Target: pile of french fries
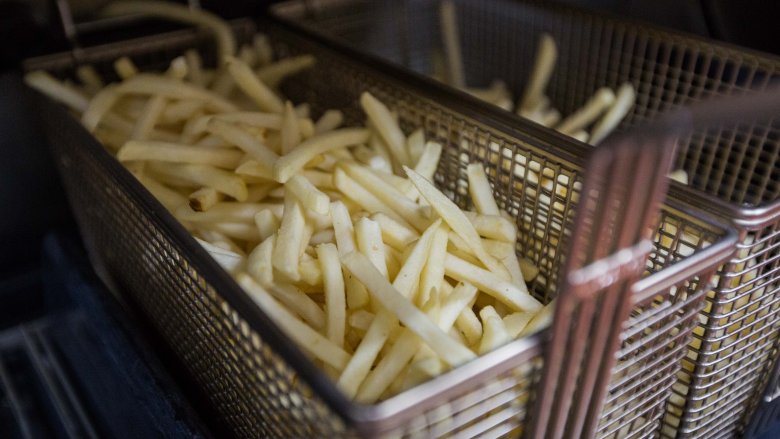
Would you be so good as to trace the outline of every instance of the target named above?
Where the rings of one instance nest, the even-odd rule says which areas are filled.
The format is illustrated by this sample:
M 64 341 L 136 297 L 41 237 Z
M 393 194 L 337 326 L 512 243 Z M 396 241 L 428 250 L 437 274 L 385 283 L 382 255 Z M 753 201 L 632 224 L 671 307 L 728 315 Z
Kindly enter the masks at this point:
M 456 16 L 457 12 L 453 0 L 443 0 L 440 5 L 440 21 L 443 43 L 443 54 L 434 57 L 433 64 L 434 70 L 433 77 L 483 100 L 509 111 L 515 111 L 518 115 L 558 131 L 583 142 L 598 145 L 615 129 L 626 116 L 634 105 L 636 98 L 634 87 L 629 83 L 624 83 L 615 90 L 602 86 L 584 103 L 582 107 L 564 118 L 558 110 L 551 106 L 551 100 L 544 94 L 556 63 L 558 51 L 555 41 L 550 34 L 544 33 L 540 35 L 536 57 L 525 89 L 516 106 L 511 92 L 502 80 L 497 79 L 487 88 L 468 87 L 466 83 Z
M 367 404 L 386 398 L 549 324 L 552 306 L 544 306 L 529 294 L 526 284 L 538 274 L 538 268 L 516 255 L 517 224 L 498 208 L 482 164 L 468 164 L 467 173 L 473 211 L 463 211 L 432 184 L 443 147 L 418 130 L 406 136 L 389 108 L 366 91 L 359 102 L 367 117 L 364 127 L 342 127 L 342 112 L 330 109 L 314 120 L 305 102 L 296 106 L 284 99 L 277 87 L 286 79 L 316 64 L 310 55 L 275 60 L 270 40 L 261 34 L 231 55 L 229 42 L 221 45 L 227 54 L 218 69 L 205 69 L 198 52 L 191 50 L 173 60 L 165 73 L 140 72 L 129 58 L 120 58 L 114 64 L 119 81 L 106 85 L 91 65 L 77 70 L 78 83 L 61 81 L 42 71 L 28 73 L 26 83 L 73 109 L 83 123 L 192 234 L 264 310 L 351 398 Z

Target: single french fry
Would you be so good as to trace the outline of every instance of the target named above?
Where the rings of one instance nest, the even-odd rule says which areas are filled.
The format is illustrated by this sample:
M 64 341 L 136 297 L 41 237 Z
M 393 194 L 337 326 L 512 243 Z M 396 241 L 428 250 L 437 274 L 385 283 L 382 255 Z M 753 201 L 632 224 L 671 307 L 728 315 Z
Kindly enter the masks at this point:
M 248 186 L 248 196 L 246 202 L 249 203 L 256 203 L 266 198 L 271 190 L 275 189 L 275 185 L 266 183 L 260 183 Z M 244 178 L 246 182 L 250 179 Z
M 325 133 L 333 130 L 339 127 L 343 122 L 343 113 L 339 110 L 327 110 L 314 124 L 314 135 Z
M 336 188 L 333 182 L 333 174 L 328 172 L 324 172 L 319 170 L 313 169 L 305 169 L 301 174 L 313 185 L 319 189 L 334 189 Z
M 285 104 L 284 115 L 281 130 L 281 150 L 282 154 L 286 154 L 297 146 L 301 141 L 301 133 L 298 121 L 298 117 L 291 103 L 289 101 Z
M 432 240 L 430 252 L 421 275 L 419 291 L 415 301 L 420 308 L 424 304 L 429 301 L 432 290 L 438 290 L 444 278 L 444 261 L 447 252 L 448 236 L 449 229 L 444 223 L 436 231 Z
M 314 245 L 314 246 L 325 243 L 335 243 L 335 234 L 333 229 L 324 229 L 326 230 L 321 230 L 313 234 L 310 240 L 310 245 Z
M 276 323 L 300 346 L 325 363 L 339 370 L 343 369 L 350 359 L 350 355 L 294 316 L 282 306 L 261 286 L 254 281 L 246 274 L 240 273 L 237 277 L 239 284 L 248 292 L 250 296 L 272 320 Z
M 262 67 L 257 70 L 257 74 L 258 78 L 270 87 L 277 87 L 286 77 L 291 76 L 310 68 L 315 64 L 316 60 L 312 55 L 301 55 L 282 59 L 276 62 Z
M 232 238 L 247 241 L 259 241 L 259 234 L 257 229 L 253 224 L 239 223 L 213 223 L 208 225 L 209 228 Z
M 93 95 L 98 92 L 104 87 L 104 83 L 95 69 L 92 65 L 87 64 L 79 66 L 76 70 L 76 75 L 79 80 L 84 86 L 87 91 Z
M 275 235 L 270 235 L 252 250 L 247 259 L 247 272 L 258 282 L 264 286 L 272 285 L 274 278 L 273 274 L 272 255 L 273 249 L 275 245 Z
M 615 95 L 613 91 L 607 87 L 602 87 L 596 91 L 592 97 L 586 102 L 584 106 L 564 119 L 555 129 L 562 133 L 570 135 L 577 131 L 585 128 L 598 118 L 607 109 L 614 104 L 615 99 Z
M 411 227 L 402 217 L 391 208 L 385 204 L 371 192 L 367 190 L 364 186 L 359 184 L 349 176 L 340 168 L 335 168 L 333 174 L 333 180 L 335 187 L 351 200 L 368 212 L 380 212 L 395 221 L 411 229 Z
M 432 180 L 436 170 L 437 170 L 442 148 L 441 144 L 430 141 L 425 144 L 422 154 L 415 167 L 416 172 L 428 180 Z
M 273 253 L 273 264 L 275 269 L 282 273 L 290 279 L 294 281 L 300 280 L 300 275 L 298 271 L 299 259 L 299 249 L 301 248 L 305 226 L 305 218 L 301 207 L 297 200 L 291 196 L 285 196 L 284 212 Z
M 380 227 L 383 241 L 397 250 L 403 250 L 412 242 L 418 238 L 419 234 L 411 227 L 400 222 L 381 212 L 378 212 L 371 215 L 371 219 L 377 222 Z
M 214 189 L 209 187 L 204 187 L 194 192 L 189 195 L 189 205 L 194 211 L 199 212 L 207 211 L 208 210 L 221 200 L 221 194 Z
M 536 103 L 541 101 L 553 70 L 557 59 L 557 50 L 555 42 L 552 36 L 544 32 L 540 37 L 535 61 L 520 104 L 519 109 L 523 111 L 531 111 Z
M 490 271 L 503 278 L 508 279 L 509 275 L 505 268 L 494 258 L 485 251 L 482 245 L 479 235 L 463 212 L 448 198 L 437 189 L 426 179 L 407 167 L 404 168 L 412 183 L 416 186 L 422 197 L 427 200 L 442 219 L 466 242 L 477 257 Z
M 440 5 L 440 26 L 441 24 L 445 60 L 447 64 L 447 75 L 449 85 L 459 88 L 463 88 L 466 84 L 459 37 L 455 4 L 452 0 L 443 0 Z
M 420 128 L 411 133 L 407 138 L 406 145 L 408 152 L 409 157 L 412 164 L 417 164 L 422 154 L 425 147 L 425 136 L 424 132 L 422 128 Z
M 525 282 L 529 282 L 533 280 L 539 273 L 539 268 L 531 261 L 525 258 L 519 258 L 518 262 Z
M 260 109 L 276 113 L 280 113 L 284 111 L 284 104 L 274 92 L 260 80 L 247 64 L 238 59 L 230 57 L 226 61 L 227 68 L 233 79 L 240 89 L 257 104 Z
M 270 209 L 264 209 L 257 212 L 254 217 L 255 224 L 258 228 L 260 239 L 264 240 L 276 233 L 280 225 L 276 217 Z
M 517 230 L 514 223 L 500 215 L 490 215 L 474 214 L 473 212 L 465 211 L 464 214 L 470 221 L 476 231 L 480 236 L 508 243 L 514 245 L 517 238 Z
M 379 363 L 366 377 L 355 396 L 356 400 L 363 403 L 371 403 L 375 402 L 409 362 L 417 351 L 420 345 L 419 339 L 415 337 L 413 332 L 405 328 L 398 340 L 391 348 Z
M 31 72 L 26 74 L 24 79 L 26 84 L 57 101 L 80 113 L 85 112 L 89 105 L 89 100 L 80 92 L 53 77 L 48 73 L 40 70 Z
M 325 314 L 316 302 L 306 294 L 299 289 L 292 285 L 277 282 L 265 287 L 268 291 L 272 295 L 289 309 L 294 312 L 316 330 L 321 330 L 325 328 L 326 319 Z M 280 244 L 277 237 L 276 245 Z
M 139 73 L 118 85 L 116 89 L 118 93 L 124 94 L 160 95 L 168 98 L 179 99 L 187 99 L 204 101 L 208 107 L 218 111 L 237 111 L 236 106 L 215 93 L 192 85 L 187 84 L 172 78 L 144 73 Z
M 336 245 L 332 244 L 320 244 L 316 249 L 322 272 L 326 303 L 327 316 L 326 323 L 326 332 L 328 339 L 338 346 L 343 346 L 344 342 L 344 336 L 346 329 L 346 303 L 344 281 L 340 262 Z
M 156 171 L 175 178 L 190 182 L 200 186 L 211 187 L 240 201 L 245 201 L 248 195 L 246 184 L 238 177 L 230 173 L 208 165 L 190 164 L 175 164 L 171 163 L 161 167 L 155 167 Z
M 629 83 L 625 83 L 618 88 L 614 104 L 609 109 L 595 125 L 590 135 L 589 142 L 593 145 L 597 145 L 607 137 L 620 123 L 632 108 L 636 99 L 636 93 L 633 86 Z
M 302 206 L 315 212 L 321 215 L 326 215 L 329 213 L 330 203 L 328 196 L 321 192 L 302 175 L 295 175 L 286 182 L 284 187 L 294 196 L 299 200 Z
M 221 266 L 228 272 L 233 273 L 241 267 L 244 261 L 244 257 L 240 254 L 227 250 L 200 239 L 196 238 L 195 239 L 209 254 Z
M 262 180 L 270 182 L 275 182 L 273 178 L 273 172 L 271 167 L 263 163 L 252 160 L 248 160 L 240 165 L 235 171 L 238 174 L 244 176 L 249 176 L 262 179 Z
M 95 132 L 98 126 L 103 119 L 111 110 L 117 102 L 120 96 L 116 91 L 116 85 L 110 85 L 100 90 L 87 104 L 82 111 L 81 118 L 81 122 L 89 132 Z M 27 75 L 25 78 L 29 85 L 29 79 L 34 72 Z M 75 105 L 71 103 L 69 106 Z M 46 91 L 39 89 L 41 91 Z
M 506 329 L 500 316 L 492 306 L 486 306 L 480 310 L 480 316 L 483 323 L 483 335 L 478 350 L 480 355 L 487 353 L 505 344 L 512 339 Z
M 353 225 L 350 217 L 349 212 L 342 201 L 332 202 L 330 209 L 330 213 L 332 220 L 335 237 L 340 256 L 353 252 L 357 249 L 355 242 Z M 345 273 L 346 277 L 347 299 L 347 304 L 350 309 L 356 309 L 365 306 L 369 301 L 369 296 L 364 286 L 359 283 L 351 274 Z
M 503 320 L 504 325 L 507 332 L 512 339 L 517 338 L 534 316 L 534 313 L 526 312 L 515 312 L 504 317 Z
M 499 210 L 492 193 L 492 189 L 485 173 L 484 168 L 481 163 L 472 163 L 467 166 L 467 174 L 469 185 L 469 193 L 476 208 L 479 213 L 485 215 L 499 215 Z
M 248 203 L 226 202 L 218 202 L 206 211 L 199 212 L 192 210 L 190 206 L 186 205 L 180 206 L 175 212 L 175 216 L 183 221 L 201 223 L 217 223 L 221 222 L 230 223 L 242 223 L 251 224 L 257 213 L 263 210 L 270 210 L 280 217 L 282 212 L 282 207 L 278 205 L 274 205 L 266 203 Z
M 389 110 L 383 103 L 367 92 L 362 92 L 360 99 L 360 104 L 373 125 L 388 147 L 394 161 L 399 165 L 411 165 L 405 146 L 405 137 L 397 123 L 393 118 Z
M 480 341 L 483 331 L 482 325 L 479 319 L 470 307 L 465 307 L 457 317 L 455 322 L 457 327 L 464 335 L 469 345 L 474 346 Z
M 367 331 L 372 323 L 376 317 L 376 315 L 366 310 L 361 309 L 350 313 L 348 320 L 349 326 L 355 328 Z
M 229 123 L 217 119 L 213 119 L 208 122 L 207 127 L 208 131 L 222 138 L 226 141 L 238 147 L 260 163 L 262 163 L 269 167 L 273 165 L 279 157 L 275 152 L 245 131 Z
M 447 276 L 462 282 L 469 282 L 475 285 L 482 291 L 500 300 L 507 305 L 514 311 L 537 311 L 542 308 L 541 304 L 529 294 L 524 284 L 520 285 L 515 285 L 505 280 L 486 270 L 476 266 L 450 254 L 449 253 L 445 259 L 445 272 Z
M 125 80 L 134 76 L 138 74 L 138 70 L 134 63 L 127 57 L 123 56 L 114 61 L 114 68 L 117 74 L 121 79 Z
M 374 266 L 387 278 L 388 274 L 385 258 L 384 246 L 380 229 L 379 224 L 372 220 L 367 218 L 363 218 L 355 223 L 354 229 L 357 247 L 360 252 L 367 256 Z
M 344 128 L 311 137 L 303 142 L 296 148 L 289 153 L 279 158 L 273 166 L 273 171 L 274 179 L 280 183 L 284 183 L 302 168 L 308 162 L 316 156 L 323 153 L 345 147 L 362 143 L 368 140 L 369 130 L 358 128 Z
M 533 317 L 523 329 L 520 333 L 519 336 L 529 335 L 549 326 L 553 318 L 554 314 L 556 300 L 553 300 L 542 308 L 543 309 L 537 311 Z
M 184 58 L 187 64 L 188 76 L 188 80 L 194 84 L 200 86 L 204 86 L 206 82 L 203 72 L 202 59 L 197 50 L 190 49 L 185 52 Z
M 438 324 L 441 329 L 447 331 L 454 325 L 458 317 L 475 299 L 478 292 L 476 287 L 469 283 L 461 283 L 451 291 L 444 299 L 439 311 L 439 315 Z
M 175 163 L 183 163 L 205 165 L 209 165 L 220 168 L 234 168 L 241 158 L 242 154 L 238 151 L 223 149 L 197 149 L 190 146 L 157 141 L 143 140 L 130 140 L 117 153 L 117 159 L 121 161 L 150 160 Z

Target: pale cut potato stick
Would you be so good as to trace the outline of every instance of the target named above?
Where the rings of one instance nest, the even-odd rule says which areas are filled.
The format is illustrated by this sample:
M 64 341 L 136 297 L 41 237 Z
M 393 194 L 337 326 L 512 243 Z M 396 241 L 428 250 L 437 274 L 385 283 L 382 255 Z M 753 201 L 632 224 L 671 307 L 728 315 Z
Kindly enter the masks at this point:
M 304 323 L 299 320 L 282 306 L 261 286 L 254 281 L 246 274 L 241 273 L 236 277 L 239 283 L 249 294 L 267 315 L 285 331 L 297 344 L 325 363 L 339 370 L 343 369 L 350 359 L 350 355 Z
M 507 332 L 512 339 L 517 338 L 533 317 L 535 313 L 525 312 L 517 312 L 508 315 L 503 318 L 504 325 Z
M 301 237 L 299 251 L 299 260 L 305 253 L 307 246 L 308 248 L 310 238 L 313 234 L 313 229 L 312 225 L 307 222 L 305 225 L 304 230 Z
M 312 169 L 305 169 L 301 174 L 312 184 L 317 188 L 328 189 L 335 189 L 335 186 L 333 182 L 333 174 L 328 172 L 321 171 Z
M 325 214 L 320 214 L 312 210 L 305 210 L 305 215 L 307 219 L 307 223 L 312 225 L 314 233 L 326 229 L 332 228 L 332 219 L 329 214 Z M 328 213 L 329 213 L 329 206 L 328 208 Z
M 155 75 L 143 73 L 139 73 L 117 86 L 117 92 L 123 94 L 161 95 L 168 98 L 179 99 L 188 99 L 204 101 L 208 107 L 220 111 L 237 111 L 236 106 L 218 95 L 207 90 L 196 87 L 171 78 Z
M 271 64 L 259 68 L 256 72 L 257 76 L 266 84 L 271 87 L 277 87 L 286 77 L 291 76 L 310 68 L 315 64 L 316 60 L 313 55 L 303 55 L 285 58 Z
M 347 163 L 343 162 L 339 164 L 345 171 L 351 177 L 372 193 L 384 204 L 388 207 L 405 221 L 413 226 L 418 230 L 424 230 L 431 223 L 422 214 L 418 205 L 409 199 L 391 184 L 389 184 L 375 174 L 369 169 L 363 166 L 352 163 Z
M 483 245 L 488 253 L 492 255 L 498 259 L 503 259 L 509 257 L 515 253 L 515 249 L 514 245 L 508 242 L 484 238 L 482 240 Z
M 437 170 L 442 150 L 442 145 L 436 142 L 430 141 L 426 143 L 421 156 L 414 169 L 419 174 L 428 180 L 432 181 L 435 171 Z
M 482 325 L 479 319 L 470 307 L 465 307 L 457 317 L 455 322 L 457 327 L 465 337 L 470 346 L 475 346 L 480 341 L 483 331 Z
M 181 100 L 168 103 L 168 104 L 163 111 L 160 119 L 162 123 L 169 124 L 173 124 L 186 121 L 193 117 L 204 108 L 204 103 L 196 100 Z
M 324 229 L 326 230 L 321 230 L 313 234 L 310 240 L 310 245 L 317 245 L 325 243 L 331 243 L 335 242 L 335 234 L 333 229 Z
M 176 191 L 167 187 L 150 176 L 145 176 L 139 180 L 154 196 L 158 200 L 170 211 L 172 212 L 182 205 L 186 203 L 187 199 L 183 195 Z
M 445 272 L 447 276 L 462 282 L 469 282 L 475 285 L 482 291 L 500 300 L 510 307 L 514 311 L 536 311 L 542 308 L 540 303 L 528 293 L 525 284 L 515 285 L 502 279 L 494 274 L 486 270 L 469 263 L 449 253 L 445 259 Z
M 513 251 L 508 253 L 509 254 L 502 258 L 499 258 L 504 265 L 510 273 L 512 282 L 516 285 L 525 285 L 525 278 L 520 267 L 518 259 L 516 253 Z M 499 306 L 497 304 L 495 309 L 499 310 Z
M 171 163 L 163 167 L 155 167 L 155 171 L 181 179 L 202 186 L 211 187 L 240 201 L 246 200 L 248 194 L 246 184 L 238 177 L 232 174 L 214 167 L 205 165 L 187 164 L 175 164 Z
M 292 104 L 288 101 L 285 105 L 283 119 L 281 129 L 281 150 L 282 154 L 286 154 L 298 145 L 301 140 L 301 134 L 298 122 L 298 117 L 293 108 Z
M 314 123 L 314 134 L 321 134 L 326 132 L 331 131 L 339 127 L 343 122 L 343 113 L 339 110 L 328 110 L 322 114 L 322 116 Z
M 395 314 L 398 319 L 418 336 L 446 362 L 450 365 L 458 365 L 475 358 L 474 353 L 464 346 L 454 341 L 406 298 L 399 293 L 393 286 L 371 263 L 363 254 L 353 252 L 341 258 L 343 265 L 357 278 L 364 284 L 371 295 L 389 311 Z
M 485 173 L 484 168 L 481 163 L 472 163 L 467 166 L 467 174 L 469 185 L 469 193 L 476 208 L 479 213 L 485 215 L 499 215 L 499 210 L 492 193 L 492 189 Z
M 492 272 L 498 276 L 509 279 L 509 275 L 504 267 L 494 258 L 487 253 L 482 246 L 481 239 L 471 223 L 461 210 L 448 198 L 437 189 L 427 180 L 423 177 L 407 167 L 404 168 L 412 182 L 417 188 L 423 198 L 427 200 L 438 214 L 449 226 L 453 230 L 467 243 L 477 258 Z
M 688 175 L 686 171 L 682 169 L 678 169 L 668 174 L 668 177 L 673 180 L 680 182 L 682 184 L 687 185 L 689 184 L 689 180 Z
M 419 160 L 422 155 L 423 151 L 425 147 L 425 135 L 423 129 L 419 128 L 412 133 L 408 136 L 406 144 L 411 163 L 416 164 Z
M 194 84 L 200 86 L 205 86 L 206 82 L 203 72 L 202 59 L 197 50 L 190 49 L 185 52 L 185 59 L 188 69 L 188 80 Z
M 444 57 L 447 64 L 447 75 L 449 85 L 459 88 L 465 87 L 465 76 L 460 44 L 455 5 L 452 0 L 443 0 L 440 5 L 440 20 L 444 49 Z
M 299 259 L 299 250 L 301 246 L 305 225 L 305 218 L 301 206 L 293 196 L 285 196 L 284 212 L 278 232 L 277 240 L 273 254 L 273 260 L 274 268 L 295 282 L 301 279 L 298 271 Z
M 464 211 L 464 215 L 468 218 L 476 231 L 479 235 L 488 238 L 509 243 L 514 245 L 517 238 L 517 230 L 514 223 L 500 215 L 485 215 L 477 214 L 468 211 Z
M 365 210 L 369 212 L 380 212 L 397 222 L 408 228 L 413 228 L 407 222 L 392 209 L 386 205 L 371 192 L 348 176 L 341 168 L 335 168 L 333 174 L 333 181 L 336 188 L 348 198 Z
M 525 336 L 536 332 L 550 325 L 552 321 L 554 314 L 556 300 L 553 300 L 538 311 L 520 333 L 519 336 Z
M 525 281 L 528 282 L 532 281 L 539 273 L 539 268 L 531 261 L 525 258 L 520 258 L 518 262 Z
M 218 61 L 236 53 L 236 42 L 232 31 L 227 23 L 221 18 L 202 9 L 191 9 L 185 6 L 151 1 L 123 1 L 109 4 L 100 11 L 103 16 L 125 16 L 139 14 L 159 17 L 204 27 L 214 34 L 218 47 Z
M 593 145 L 597 145 L 607 137 L 620 123 L 632 108 L 636 99 L 636 93 L 631 83 L 624 83 L 618 88 L 614 104 L 609 109 L 595 125 L 590 135 L 589 142 Z
M 374 127 L 380 135 L 388 147 L 393 159 L 399 166 L 411 164 L 405 146 L 405 137 L 403 133 L 387 107 L 368 92 L 362 92 L 360 99 L 360 104 Z
M 234 81 L 243 92 L 254 101 L 261 110 L 280 113 L 284 111 L 284 105 L 281 99 L 264 83 L 255 74 L 250 67 L 240 60 L 235 58 L 228 58 L 226 61 L 226 66 Z
M 241 267 L 244 261 L 244 257 L 240 254 L 227 250 L 200 239 L 196 237 L 195 239 L 209 254 L 216 262 L 228 272 L 232 273 Z
M 536 58 L 522 98 L 519 107 L 520 110 L 529 111 L 542 99 L 557 59 L 557 50 L 555 42 L 552 36 L 544 32 L 540 37 L 537 50 Z
M 261 240 L 264 240 L 276 233 L 279 227 L 279 222 L 270 209 L 263 209 L 256 213 L 254 217 L 254 222 L 258 229 L 259 235 Z
M 304 102 L 294 107 L 295 113 L 299 118 L 308 119 L 310 116 L 311 110 L 311 106 L 308 102 Z
M 89 132 L 94 132 L 102 120 L 111 110 L 118 100 L 120 96 L 116 91 L 116 86 L 111 84 L 97 92 L 97 93 L 88 104 L 81 115 L 81 122 Z
M 220 168 L 234 168 L 242 156 L 241 152 L 224 149 L 198 149 L 190 146 L 165 142 L 145 140 L 129 140 L 116 154 L 118 161 L 152 160 L 162 162 L 183 163 L 209 165 Z
M 555 109 L 551 109 L 542 114 L 541 121 L 542 124 L 548 127 L 551 127 L 557 124 L 561 119 L 561 113 Z
M 251 156 L 260 163 L 265 164 L 270 167 L 279 157 L 276 153 L 244 130 L 230 124 L 216 119 L 209 121 L 207 127 L 208 131 L 222 138 L 228 142 L 235 145 Z
M 307 295 L 293 285 L 279 283 L 277 282 L 265 287 L 268 291 L 272 295 L 289 309 L 294 312 L 316 330 L 321 330 L 325 328 L 326 320 L 325 314 L 318 304 Z M 278 237 L 274 246 L 279 245 Z
M 275 185 L 264 183 L 254 184 L 248 187 L 248 196 L 245 202 L 251 203 L 255 203 L 260 201 L 267 197 L 271 190 L 275 189 Z M 249 179 L 244 178 L 245 182 Z
M 282 205 L 266 203 L 248 203 L 226 202 L 222 201 L 215 204 L 209 210 L 201 212 L 197 212 L 191 209 L 188 205 L 184 205 L 177 209 L 175 215 L 182 220 L 190 222 L 215 222 L 252 223 L 257 213 L 266 210 L 273 212 L 275 216 L 281 217 L 283 210 Z
M 265 239 L 251 251 L 247 259 L 247 272 L 258 282 L 262 285 L 267 286 L 272 284 L 274 279 L 273 275 L 272 254 L 276 239 L 275 235 L 270 235 Z
M 345 255 L 356 250 L 357 248 L 354 237 L 354 228 L 349 213 L 345 204 L 341 201 L 331 202 L 330 212 L 336 241 L 339 252 L 339 256 Z M 347 298 L 347 304 L 349 309 L 355 309 L 360 308 L 369 303 L 369 296 L 364 286 L 357 281 L 350 273 L 345 273 L 346 278 Z
M 587 131 L 583 130 L 579 130 L 574 132 L 569 136 L 579 141 L 586 143 L 588 143 L 590 135 Z
M 80 113 L 85 112 L 89 105 L 89 100 L 79 91 L 56 79 L 48 73 L 40 70 L 31 72 L 26 74 L 24 79 L 26 84 L 53 99 Z
M 127 57 L 123 56 L 114 61 L 114 68 L 117 74 L 121 79 L 125 80 L 130 78 L 138 74 L 138 70 L 134 63 Z
M 214 245 L 232 252 L 239 254 L 244 254 L 244 252 L 231 238 L 220 232 L 214 230 L 198 229 L 197 234 L 201 236 L 205 240 Z
M 368 257 L 374 266 L 387 278 L 388 273 L 381 232 L 379 224 L 374 221 L 364 217 L 359 220 L 355 223 L 354 229 L 357 247 L 361 253 Z
M 348 320 L 349 326 L 366 331 L 367 331 L 372 323 L 376 317 L 376 315 L 366 310 L 361 309 L 350 313 Z
M 249 67 L 251 68 L 255 67 L 257 60 L 257 55 L 253 48 L 252 48 L 247 45 L 242 45 L 238 50 L 236 58 L 240 60 Z
M 298 199 L 302 206 L 315 212 L 321 215 L 326 215 L 329 213 L 330 203 L 328 196 L 321 192 L 302 175 L 295 175 L 285 183 L 285 189 Z
M 204 187 L 190 194 L 188 198 L 189 200 L 189 205 L 194 211 L 199 212 L 207 211 L 208 210 L 221 200 L 221 194 L 214 189 L 209 187 Z
M 512 339 L 506 329 L 500 316 L 492 306 L 485 306 L 480 311 L 480 316 L 483 323 L 483 335 L 478 350 L 480 355 L 487 353 L 505 344 Z
M 344 336 L 346 329 L 346 302 L 344 281 L 337 248 L 335 244 L 320 244 L 316 249 L 321 268 L 323 280 L 326 302 L 327 317 L 326 322 L 326 332 L 328 339 L 340 347 L 344 345 Z
M 302 168 L 317 155 L 330 151 L 349 146 L 363 143 L 368 140 L 369 131 L 361 128 L 346 128 L 336 130 L 309 138 L 292 151 L 278 159 L 273 168 L 275 180 L 281 183 L 285 182 Z
M 404 329 L 398 340 L 391 348 L 379 363 L 366 377 L 355 396 L 356 400 L 363 403 L 371 403 L 375 402 L 409 362 L 417 351 L 420 345 L 419 339 L 409 329 Z
M 428 302 L 431 296 L 431 290 L 438 290 L 444 278 L 444 258 L 446 257 L 448 240 L 448 234 L 449 228 L 443 223 L 436 231 L 432 240 L 429 256 L 425 262 L 425 266 L 420 277 L 420 287 L 415 302 L 419 307 Z
M 207 226 L 211 229 L 217 231 L 232 238 L 248 241 L 259 241 L 259 234 L 256 227 L 252 224 L 240 223 L 222 223 L 212 223 Z
M 452 290 L 446 298 L 444 298 L 439 311 L 438 325 L 442 330 L 447 331 L 453 327 L 458 317 L 475 299 L 478 292 L 477 288 L 471 284 L 467 283 L 460 283 L 457 287 Z
M 76 70 L 76 75 L 79 80 L 91 94 L 95 94 L 103 88 L 104 84 L 100 76 L 92 65 L 80 65 Z
M 273 178 L 273 171 L 271 167 L 255 160 L 249 160 L 241 164 L 235 171 L 237 174 L 259 178 L 271 182 L 276 182 Z
M 262 66 L 266 65 L 272 62 L 273 58 L 273 49 L 270 43 L 269 36 L 259 33 L 254 35 L 252 44 L 257 54 L 257 60 L 259 65 Z
M 188 67 L 186 61 L 183 56 L 180 56 L 175 58 L 170 62 L 169 67 L 166 71 L 165 75 L 178 80 L 183 80 L 187 76 L 188 72 Z
M 613 105 L 615 98 L 614 92 L 609 87 L 602 87 L 596 91 L 592 97 L 586 102 L 584 106 L 568 116 L 555 128 L 563 134 L 571 134 L 590 125 L 594 121 L 606 110 Z
M 381 212 L 376 212 L 369 217 L 378 223 L 381 230 L 383 241 L 397 250 L 402 250 L 419 237 L 419 234 L 412 228 L 400 222 Z

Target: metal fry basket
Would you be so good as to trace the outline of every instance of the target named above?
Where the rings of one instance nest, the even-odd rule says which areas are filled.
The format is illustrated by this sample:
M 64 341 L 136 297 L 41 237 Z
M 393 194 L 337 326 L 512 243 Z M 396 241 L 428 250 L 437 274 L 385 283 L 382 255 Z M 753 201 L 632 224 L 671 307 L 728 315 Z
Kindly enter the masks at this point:
M 689 188 L 673 182 L 671 195 L 732 221 L 740 231 L 740 247 L 734 259 L 719 269 L 717 286 L 709 292 L 679 378 L 669 404 L 664 437 L 730 437 L 742 432 L 759 403 L 771 404 L 780 392 L 769 388 L 762 397 L 766 384 L 780 381 L 780 368 L 772 367 L 777 358 L 780 328 L 780 267 L 777 254 L 780 247 L 780 129 L 777 119 L 770 118 L 695 132 L 680 142 L 675 168 L 688 172 Z M 537 0 L 496 0 L 484 2 L 455 1 L 466 83 L 473 87 L 488 86 L 495 78 L 504 80 L 517 98 L 522 92 L 534 60 L 538 37 L 543 31 L 552 34 L 558 46 L 558 61 L 546 91 L 553 104 L 564 114 L 571 114 L 601 86 L 614 88 L 627 81 L 635 86 L 637 102 L 619 128 L 624 130 L 683 105 L 709 97 L 764 90 L 780 76 L 780 58 L 761 53 L 626 20 L 590 13 Z M 349 0 L 289 1 L 275 6 L 274 14 L 323 35 L 384 58 L 426 75 L 432 73 L 434 53 L 443 53 L 438 1 L 414 0 L 392 2 Z M 764 413 L 756 416 L 768 421 L 775 418 Z M 453 91 L 469 102 L 469 96 Z
M 546 331 L 516 341 L 405 392 L 372 406 L 350 403 L 321 371 L 291 342 L 167 212 L 98 142 L 58 105 L 41 98 L 43 120 L 76 218 L 97 270 L 129 302 L 143 310 L 232 431 L 240 437 L 320 437 L 385 436 L 424 437 L 485 435 L 495 437 L 515 435 L 535 419 L 530 409 L 538 399 L 533 394 L 543 376 Z M 555 297 L 561 285 L 572 285 L 571 279 L 559 279 L 571 239 L 575 208 L 586 178 L 584 157 L 589 149 L 577 145 L 561 147 L 565 139 L 507 117 L 485 117 L 482 105 L 465 102 L 421 78 L 396 69 L 361 61 L 355 53 L 303 36 L 280 23 L 262 22 L 262 27 L 280 56 L 309 52 L 317 58 L 316 68 L 283 85 L 287 97 L 311 103 L 314 114 L 331 107 L 344 110 L 348 124 L 363 119 L 356 98 L 367 89 L 397 112 L 403 129 L 424 128 L 427 137 L 445 144 L 434 182 L 459 204 L 466 207 L 466 164 L 471 160 L 485 163 L 499 205 L 516 218 L 520 233 L 516 249 L 540 268 L 540 274 L 528 287 L 545 304 Z M 612 324 L 601 313 L 599 324 L 619 348 L 615 356 L 604 350 L 604 364 L 615 364 L 593 376 L 606 389 L 589 418 L 597 423 L 600 437 L 654 437 L 705 297 L 712 271 L 731 255 L 736 236 L 731 228 L 673 201 L 653 216 L 652 207 L 662 194 L 658 191 L 647 198 L 652 226 L 636 221 L 634 235 L 650 239 L 649 256 L 632 269 L 643 278 L 631 286 L 631 278 L 618 273 L 602 289 L 618 283 L 630 291 L 620 302 L 628 317 L 624 325 Z M 197 31 L 182 31 L 28 60 L 26 69 L 45 69 L 61 77 L 69 77 L 78 63 L 91 63 L 108 76 L 112 60 L 126 55 L 143 69 L 164 69 L 172 58 L 193 47 L 213 55 L 213 45 Z M 247 41 L 256 29 L 250 20 L 235 23 L 239 41 Z M 531 175 L 536 172 L 554 182 L 551 188 Z M 620 221 L 610 226 L 622 231 Z M 616 268 L 626 262 L 617 257 Z

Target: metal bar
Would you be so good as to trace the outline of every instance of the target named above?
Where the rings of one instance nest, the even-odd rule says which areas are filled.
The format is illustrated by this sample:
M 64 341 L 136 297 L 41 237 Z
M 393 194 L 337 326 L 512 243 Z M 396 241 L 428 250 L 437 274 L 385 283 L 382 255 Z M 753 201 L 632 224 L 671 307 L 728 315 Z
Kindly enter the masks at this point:
M 0 355 L 0 383 L 5 390 L 10 407 L 19 426 L 22 436 L 27 439 L 34 439 L 31 428 L 23 412 L 19 398 L 15 391 L 13 383 L 10 376 L 3 363 L 2 355 Z

